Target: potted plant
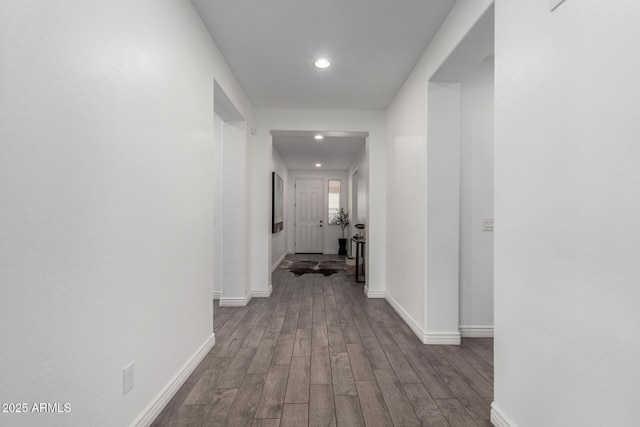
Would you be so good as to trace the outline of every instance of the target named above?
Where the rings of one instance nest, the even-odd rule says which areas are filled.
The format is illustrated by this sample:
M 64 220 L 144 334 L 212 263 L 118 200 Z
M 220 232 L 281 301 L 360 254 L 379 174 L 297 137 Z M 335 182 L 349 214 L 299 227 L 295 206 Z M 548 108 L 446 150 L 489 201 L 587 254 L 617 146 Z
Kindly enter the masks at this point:
M 340 208 L 340 209 L 334 220 L 334 224 L 341 226 L 342 230 L 342 238 L 339 239 L 339 255 L 347 255 L 347 250 L 346 246 L 347 240 L 345 237 L 345 228 L 349 225 L 348 214 L 344 210 L 344 208 Z

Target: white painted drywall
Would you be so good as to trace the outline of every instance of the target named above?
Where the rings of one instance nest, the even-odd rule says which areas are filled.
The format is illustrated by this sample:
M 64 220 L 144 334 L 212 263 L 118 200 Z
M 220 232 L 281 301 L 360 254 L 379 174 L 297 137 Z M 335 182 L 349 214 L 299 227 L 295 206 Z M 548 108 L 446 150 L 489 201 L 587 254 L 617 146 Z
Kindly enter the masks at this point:
M 386 256 L 386 158 L 384 138 L 385 120 L 383 111 L 329 110 L 306 110 L 254 109 L 256 134 L 252 139 L 251 182 L 252 200 L 256 206 L 264 206 L 264 209 L 252 209 L 252 262 L 261 262 L 265 266 L 258 269 L 251 278 L 254 287 L 268 282 L 270 273 L 268 248 L 270 243 L 270 181 L 265 180 L 264 176 L 269 176 L 270 170 L 269 154 L 271 138 L 268 131 L 275 130 L 319 130 L 368 131 L 367 152 L 369 196 L 367 200 L 368 223 L 371 236 L 368 243 L 367 285 L 370 292 L 384 293 Z
M 640 238 L 640 158 L 638 104 L 640 65 L 640 4 L 636 2 L 566 1 L 551 13 L 546 2 L 501 2 L 496 3 L 495 204 L 495 412 L 518 426 L 634 426 L 638 424 L 637 403 L 640 399 L 640 341 L 636 338 L 640 317 L 640 260 L 637 249 Z
M 323 226 L 322 230 L 323 236 L 323 253 L 328 254 L 337 254 L 339 249 L 338 239 L 342 237 L 341 227 L 337 225 L 329 225 L 327 208 L 328 198 L 328 179 L 336 179 L 341 181 L 341 203 L 345 210 L 348 206 L 348 190 L 347 171 L 299 170 L 289 170 L 289 180 L 287 184 L 287 192 L 291 195 L 286 203 L 286 210 L 289 218 L 293 218 L 285 225 L 288 231 L 288 250 L 291 254 L 295 252 L 295 234 L 294 219 L 296 218 L 295 211 L 295 184 L 297 179 L 321 179 L 323 182 Z M 345 238 L 348 238 L 348 228 L 345 232 Z
M 294 193 L 289 193 L 289 183 L 288 170 L 279 152 L 272 146 L 272 172 L 276 172 L 283 180 L 284 184 L 284 204 L 285 208 L 283 212 L 284 222 L 284 229 L 276 233 L 272 233 L 271 240 L 271 268 L 272 270 L 276 268 L 282 259 L 288 252 L 288 236 L 290 228 L 288 225 L 292 221 L 287 208 L 290 199 L 289 194 L 296 194 Z
M 249 205 L 247 184 L 248 180 L 247 161 L 247 135 L 245 118 L 219 84 L 214 81 L 214 145 L 215 153 L 214 170 L 216 175 L 214 196 L 216 200 L 214 243 L 214 262 L 217 268 L 214 283 L 214 297 L 220 300 L 220 306 L 232 306 L 245 305 L 251 299 L 251 293 L 248 287 L 249 270 L 247 269 L 248 253 L 248 245 L 247 226 Z
M 350 166 L 348 171 L 349 187 L 349 211 L 352 219 L 351 221 L 349 237 L 358 234 L 358 230 L 354 226 L 359 223 L 365 224 L 365 237 L 368 233 L 368 228 L 366 227 L 367 213 L 367 189 L 368 165 L 366 161 L 366 146 L 357 156 L 353 163 Z M 354 187 L 352 180 L 354 177 L 356 181 Z M 354 170 L 356 172 L 354 176 Z
M 493 149 L 494 127 L 494 61 L 492 57 L 486 59 L 469 75 L 461 83 L 461 188 L 460 211 L 460 326 L 462 331 L 490 332 L 493 326 L 493 232 L 483 231 L 483 217 L 493 217 Z
M 222 140 L 223 150 L 223 163 L 222 170 L 223 182 L 222 231 L 222 280 L 220 305 L 238 305 L 238 300 L 250 298 L 250 292 L 248 288 L 246 247 L 247 241 L 246 228 L 247 212 L 247 148 L 245 136 L 245 122 L 238 123 L 223 122 Z
M 387 281 L 386 294 L 410 319 L 419 329 L 425 330 L 424 304 L 425 292 L 425 268 L 424 261 L 425 255 L 426 177 L 426 138 L 418 136 L 407 136 L 410 131 L 406 128 L 396 132 L 402 125 L 396 122 L 395 117 L 388 116 L 387 122 L 388 140 L 388 182 L 387 197 L 388 201 L 387 214 L 387 239 L 388 243 L 387 258 Z M 399 115 L 407 107 L 407 115 L 411 109 L 407 104 L 398 109 Z
M 220 299 L 222 292 L 222 267 L 223 263 L 222 259 L 223 255 L 223 225 L 224 223 L 223 210 L 223 121 L 218 115 L 214 114 L 214 125 L 213 148 L 214 154 L 213 158 L 214 188 L 214 198 L 215 202 L 214 217 L 214 280 L 213 293 L 215 299 Z
M 424 219 L 426 231 L 426 249 L 424 266 L 426 271 L 426 343 L 459 344 L 459 300 L 460 206 L 460 83 L 437 83 L 429 82 L 427 89 L 427 137 L 426 170 L 426 214 Z
M 447 18 L 391 104 L 386 113 L 386 154 L 388 166 L 387 177 L 387 281 L 386 296 L 422 340 L 427 341 L 428 330 L 436 338 L 440 332 L 449 335 L 456 334 L 451 330 L 450 307 L 457 313 L 458 305 L 453 306 L 451 299 L 455 290 L 449 288 L 444 297 L 446 329 L 441 330 L 440 319 L 435 319 L 433 328 L 427 324 L 427 272 L 431 266 L 426 265 L 428 237 L 426 224 L 427 214 L 427 163 L 428 159 L 427 120 L 427 82 L 448 59 L 467 34 L 492 5 L 492 1 L 460 0 L 455 4 Z M 457 271 L 449 270 L 452 275 L 457 275 Z M 449 337 L 455 342 L 455 336 Z M 432 293 L 433 298 L 439 295 Z
M 272 140 L 268 132 L 256 125 L 252 130 L 248 143 L 248 175 L 249 209 L 247 213 L 247 230 L 249 265 L 248 289 L 258 295 L 269 295 L 271 287 L 271 271 L 272 263 L 271 259 L 272 227 L 271 199 L 272 165 Z
M 0 343 L 0 402 L 71 403 L 70 414 L 0 414 L 2 426 L 123 426 L 132 424 L 155 401 L 190 359 L 212 339 L 213 229 L 214 204 L 213 85 L 214 77 L 248 118 L 251 113 L 250 106 L 189 2 L 161 0 L 91 2 L 69 0 L 53 2 L 4 1 L 0 18 L 0 168 Z M 124 397 L 122 367 L 135 360 L 135 387 Z

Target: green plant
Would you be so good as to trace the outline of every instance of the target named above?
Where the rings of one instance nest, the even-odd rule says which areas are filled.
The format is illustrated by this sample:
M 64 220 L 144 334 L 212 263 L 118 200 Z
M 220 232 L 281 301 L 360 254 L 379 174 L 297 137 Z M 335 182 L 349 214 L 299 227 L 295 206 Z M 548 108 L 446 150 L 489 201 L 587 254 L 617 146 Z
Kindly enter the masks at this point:
M 348 213 L 344 211 L 344 208 L 340 208 L 340 209 L 337 215 L 336 215 L 334 223 L 337 225 L 341 226 L 342 230 L 342 238 L 345 238 L 345 230 L 346 228 L 349 224 Z

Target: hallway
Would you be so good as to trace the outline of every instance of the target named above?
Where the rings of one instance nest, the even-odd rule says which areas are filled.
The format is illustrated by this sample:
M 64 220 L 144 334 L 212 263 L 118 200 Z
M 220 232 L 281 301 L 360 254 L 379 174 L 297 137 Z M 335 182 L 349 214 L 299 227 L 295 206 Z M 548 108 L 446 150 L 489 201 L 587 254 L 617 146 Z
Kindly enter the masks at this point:
M 216 345 L 170 402 L 155 422 L 154 426 L 393 426 L 489 426 L 490 405 L 493 395 L 493 339 L 463 339 L 461 346 L 424 346 L 384 299 L 367 299 L 363 292 L 363 285 L 355 283 L 352 273 L 342 270 L 334 275 L 308 274 L 297 276 L 280 266 L 272 275 L 273 293 L 269 298 L 255 298 L 245 307 L 214 307 Z M 338 260 L 338 256 L 290 255 L 286 259 Z

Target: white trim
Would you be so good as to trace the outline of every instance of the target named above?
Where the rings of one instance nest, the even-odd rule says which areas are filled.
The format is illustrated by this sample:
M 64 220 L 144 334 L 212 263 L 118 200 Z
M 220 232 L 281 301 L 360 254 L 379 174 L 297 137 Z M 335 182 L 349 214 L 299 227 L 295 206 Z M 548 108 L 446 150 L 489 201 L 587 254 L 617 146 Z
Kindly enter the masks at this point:
M 475 338 L 494 338 L 494 329 L 493 325 L 459 325 L 460 332 L 462 337 Z
M 220 300 L 221 298 L 221 293 L 222 295 L 221 291 L 214 291 L 213 294 L 213 299 L 216 300 Z
M 394 300 L 392 296 L 385 292 L 385 298 L 394 309 L 418 337 L 423 344 L 442 345 L 460 345 L 461 341 L 461 336 L 459 331 L 442 331 L 434 332 L 436 331 L 425 332 L 413 318 Z
M 367 296 L 369 298 L 385 298 L 386 293 L 384 292 L 386 291 L 374 291 L 369 289 L 367 285 L 365 285 L 364 288 L 364 292 Z
M 215 335 L 213 332 L 205 341 L 201 347 L 195 353 L 176 374 L 154 399 L 150 403 L 131 425 L 137 427 L 149 427 L 186 381 L 196 368 L 215 345 Z
M 426 333 L 423 342 L 424 344 L 439 345 L 461 345 L 461 335 L 459 331 L 440 331 L 436 332 L 432 331 Z
M 219 307 L 233 307 L 246 306 L 250 301 L 252 297 L 252 293 L 250 293 L 245 297 L 220 297 Z
M 251 297 L 256 297 L 267 298 L 271 296 L 273 289 L 271 285 L 270 285 L 268 289 L 264 290 L 254 290 L 251 295 L 253 296 Z
M 288 254 L 286 251 L 276 262 L 271 268 L 271 273 L 272 273 L 277 269 Z
M 385 298 L 394 309 L 418 337 L 421 341 L 421 342 L 425 343 L 426 336 L 418 324 L 395 300 L 392 296 L 385 292 Z
M 272 295 L 273 287 L 269 284 L 269 288 L 264 290 L 255 290 L 251 292 L 245 297 L 219 297 L 219 307 L 235 307 L 246 306 L 250 302 L 253 297 L 258 297 L 267 298 Z
M 508 418 L 498 407 L 495 402 L 491 402 L 491 409 L 490 420 L 492 424 L 496 427 L 517 427 L 515 423 Z

